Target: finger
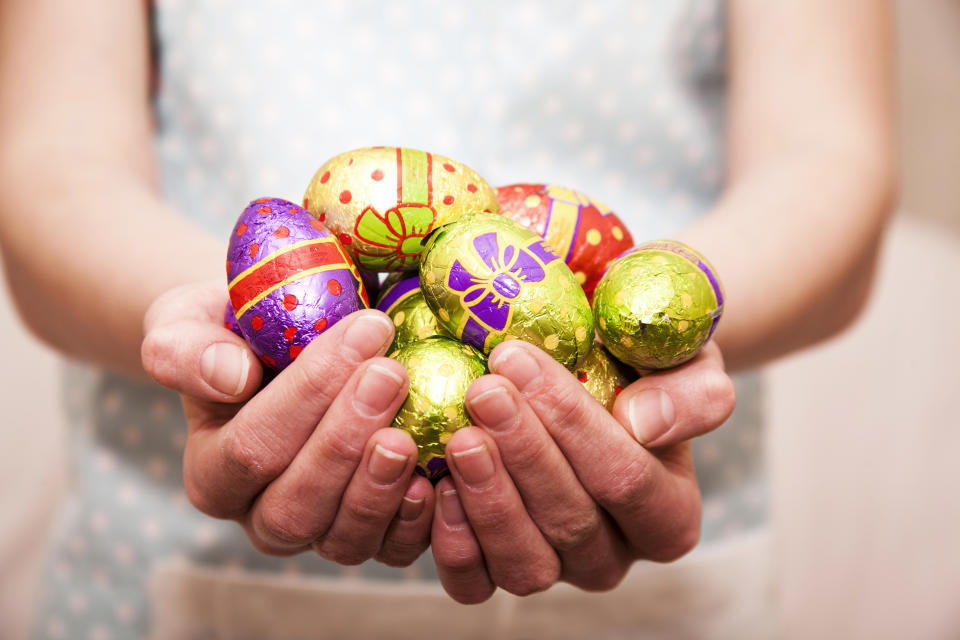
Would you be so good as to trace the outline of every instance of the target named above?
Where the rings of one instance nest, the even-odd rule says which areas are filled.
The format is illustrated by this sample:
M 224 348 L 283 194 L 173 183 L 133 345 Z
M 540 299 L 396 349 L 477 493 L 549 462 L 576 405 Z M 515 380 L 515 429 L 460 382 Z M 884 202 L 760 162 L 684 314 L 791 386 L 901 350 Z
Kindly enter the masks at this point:
M 354 565 L 373 557 L 381 548 L 388 528 L 398 514 L 416 462 L 417 448 L 409 434 L 401 430 L 386 428 L 373 434 L 356 471 L 346 488 L 332 524 L 313 547 L 323 557 L 343 565 Z
M 492 371 L 509 379 L 531 407 L 572 466 L 585 489 L 614 519 L 632 547 L 645 558 L 656 560 L 675 559 L 694 546 L 699 536 L 700 501 L 689 456 L 676 458 L 677 464 L 666 465 L 637 443 L 633 437 L 585 391 L 577 379 L 548 355 L 535 347 L 519 340 L 499 345 L 492 353 L 489 362 Z
M 251 510 L 249 519 L 253 533 L 269 548 L 295 547 L 327 535 L 340 509 L 345 520 L 327 550 L 333 559 L 345 564 L 358 562 L 347 547 L 352 544 L 369 558 L 378 550 L 384 532 L 397 511 L 415 462 L 416 447 L 409 435 L 397 430 L 386 430 L 375 442 L 369 442 L 376 431 L 389 426 L 406 394 L 408 382 L 404 367 L 393 359 L 377 358 L 362 364 L 350 378 L 313 432 L 286 469 L 264 489 Z M 344 495 L 353 478 L 357 480 L 348 495 Z
M 581 588 L 593 590 L 608 590 L 622 579 L 629 560 L 622 540 L 612 528 L 605 515 L 577 478 L 576 474 L 527 402 L 521 398 L 515 386 L 503 376 L 489 375 L 476 380 L 467 391 L 466 402 L 471 414 L 479 426 L 483 427 L 496 444 L 504 466 L 520 494 L 527 511 L 551 547 L 559 553 L 562 563 L 562 579 Z
M 488 573 L 496 585 L 516 595 L 526 595 L 547 589 L 560 578 L 560 560 L 528 513 L 521 497 L 500 459 L 495 442 L 483 430 L 469 427 L 457 431 L 446 445 L 446 459 L 456 486 L 458 495 L 472 530 L 482 549 Z
M 492 595 L 496 588 L 487 571 L 480 545 L 469 524 L 452 479 L 447 477 L 440 480 L 435 489 L 436 503 L 431 533 L 431 545 L 439 579 L 446 592 L 455 600 L 463 604 L 475 604 L 485 601 Z
M 188 285 L 174 289 L 162 295 L 151 306 L 144 319 L 145 336 L 141 346 L 141 358 L 145 371 L 158 383 L 191 397 L 212 402 L 237 403 L 249 397 L 259 388 L 263 372 L 259 363 L 243 340 L 223 325 L 222 316 L 226 292 L 224 287 L 211 284 Z
M 361 363 L 384 352 L 393 336 L 393 324 L 384 314 L 372 310 L 352 313 L 322 334 L 304 349 L 298 358 L 224 424 L 225 413 L 223 405 L 184 400 L 190 429 L 184 460 L 184 480 L 188 496 L 200 510 L 216 517 L 238 518 L 243 516 L 258 493 L 285 470 L 321 420 L 346 382 Z
M 695 359 L 677 368 L 653 373 L 638 380 L 623 390 L 617 399 L 612 413 L 619 422 L 628 427 L 639 442 L 648 448 L 668 446 L 705 434 L 721 425 L 732 413 L 735 403 L 735 391 L 732 381 L 725 372 L 720 351 L 714 342 L 709 342 Z
M 390 566 L 402 567 L 410 564 L 420 556 L 430 545 L 430 533 L 435 505 L 435 495 L 433 486 L 428 479 L 418 475 L 413 475 L 404 495 L 398 512 L 387 531 L 380 549 L 375 556 L 377 560 Z

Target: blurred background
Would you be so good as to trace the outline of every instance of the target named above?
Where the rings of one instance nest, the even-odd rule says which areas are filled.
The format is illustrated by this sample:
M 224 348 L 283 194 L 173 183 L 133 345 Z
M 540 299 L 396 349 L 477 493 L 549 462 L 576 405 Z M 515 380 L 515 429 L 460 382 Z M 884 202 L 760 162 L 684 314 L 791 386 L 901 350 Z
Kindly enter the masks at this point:
M 801 638 L 960 638 L 960 554 L 953 548 L 960 537 L 960 477 L 955 460 L 960 449 L 960 416 L 953 403 L 960 379 L 953 361 L 960 359 L 960 334 L 951 327 L 960 314 L 960 299 L 955 281 L 960 265 L 960 0 L 897 0 L 896 4 L 902 165 L 901 201 L 889 232 L 872 303 L 857 325 L 838 339 L 786 359 L 768 368 L 768 450 L 773 496 L 773 555 L 780 622 L 786 636 Z M 25 332 L 5 296 L 0 296 L 0 406 L 4 407 L 0 441 L 0 603 L 0 638 L 23 638 L 46 534 L 56 507 L 68 485 L 59 399 L 57 357 Z

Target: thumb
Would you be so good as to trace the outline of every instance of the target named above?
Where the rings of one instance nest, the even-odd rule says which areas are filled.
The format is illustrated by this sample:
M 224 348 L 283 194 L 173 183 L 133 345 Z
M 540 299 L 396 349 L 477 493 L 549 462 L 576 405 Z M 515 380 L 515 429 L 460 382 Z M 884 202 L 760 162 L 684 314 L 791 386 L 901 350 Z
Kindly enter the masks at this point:
M 222 311 L 226 295 L 223 287 L 210 284 L 187 285 L 173 289 L 159 297 L 148 310 L 144 321 L 145 335 L 141 348 L 141 358 L 145 371 L 158 383 L 193 398 L 215 402 L 238 403 L 248 398 L 259 388 L 263 373 L 260 364 L 243 340 L 224 326 Z
M 632 432 L 638 441 L 647 448 L 661 447 L 679 443 L 704 434 L 720 426 L 732 413 L 735 403 L 735 391 L 731 380 L 725 372 L 721 353 L 715 342 L 709 342 L 695 359 L 681 366 L 642 377 L 621 392 L 617 399 L 612 412 L 615 418 Z

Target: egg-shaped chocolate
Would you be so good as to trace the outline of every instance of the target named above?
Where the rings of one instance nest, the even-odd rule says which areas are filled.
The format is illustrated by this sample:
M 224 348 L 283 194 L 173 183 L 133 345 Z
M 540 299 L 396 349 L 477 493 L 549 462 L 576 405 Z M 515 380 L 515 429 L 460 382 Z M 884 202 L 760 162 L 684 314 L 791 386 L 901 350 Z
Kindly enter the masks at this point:
M 514 184 L 497 188 L 496 193 L 501 213 L 540 235 L 552 250 L 567 263 L 589 299 L 608 262 L 633 246 L 633 241 L 630 232 L 617 215 L 601 202 L 569 188 L 547 184 Z
M 564 262 L 551 251 L 537 234 L 500 215 L 485 213 L 472 213 L 438 229 L 429 239 L 421 262 L 420 283 L 426 302 L 447 332 L 487 354 L 498 344 L 508 338 L 521 339 L 540 347 L 571 370 L 591 348 L 594 340 L 593 318 L 585 294 Z
M 581 361 L 573 372 L 591 396 L 607 409 L 611 411 L 619 393 L 637 377 L 636 373 L 628 370 L 625 366 L 616 361 L 601 344 L 595 343 L 593 348 Z
M 421 341 L 433 336 L 446 334 L 440 326 L 436 317 L 425 302 L 420 286 L 418 275 L 403 272 L 393 274 L 384 281 L 382 291 L 376 307 L 390 317 L 395 327 L 394 339 L 389 349 L 389 353 L 417 341 Z
M 411 434 L 419 449 L 417 471 L 434 481 L 447 473 L 447 467 L 444 455 L 446 443 L 455 431 L 473 423 L 465 407 L 465 393 L 472 382 L 487 372 L 486 357 L 470 346 L 449 338 L 439 336 L 411 343 L 390 355 L 407 369 L 410 381 L 408 395 L 395 417 L 392 426 L 403 429 Z
M 250 203 L 240 216 L 232 232 L 228 248 L 227 271 L 230 302 L 242 334 L 256 355 L 272 370 L 278 371 L 290 364 L 310 341 L 348 314 L 368 306 L 369 302 L 358 272 L 349 256 L 331 233 L 299 205 L 277 198 L 261 198 Z
M 319 168 L 305 191 L 304 207 L 334 232 L 361 269 L 375 271 L 416 270 L 425 238 L 436 228 L 459 217 L 469 211 L 499 211 L 494 190 L 472 169 L 446 157 L 415 149 L 392 147 L 372 147 L 354 150 L 333 157 Z
M 225 306 L 224 315 L 224 327 L 243 339 L 244 337 L 243 333 L 238 323 L 234 312 L 232 303 L 228 300 Z
M 639 245 L 612 262 L 595 290 L 593 303 L 598 335 L 613 356 L 622 362 L 641 369 L 662 369 L 678 365 L 694 357 L 714 332 L 722 314 L 724 297 L 720 282 L 713 268 L 704 257 L 688 246 L 675 241 L 657 241 Z

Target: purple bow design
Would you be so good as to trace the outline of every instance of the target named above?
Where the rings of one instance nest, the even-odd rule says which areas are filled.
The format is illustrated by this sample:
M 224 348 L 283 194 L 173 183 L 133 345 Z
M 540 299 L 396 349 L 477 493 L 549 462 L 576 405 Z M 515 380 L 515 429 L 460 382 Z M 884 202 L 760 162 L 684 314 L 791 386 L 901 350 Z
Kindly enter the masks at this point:
M 496 231 L 476 236 L 473 241 L 474 248 L 490 272 L 477 275 L 469 273 L 459 260 L 454 261 L 448 277 L 448 286 L 453 290 L 461 293 L 461 302 L 470 315 L 459 338 L 481 350 L 485 350 L 485 343 L 491 331 L 502 331 L 510 324 L 511 302 L 520 294 L 522 282 L 539 282 L 545 278 L 545 265 L 558 258 L 546 248 L 542 240 L 537 240 L 524 248 L 506 244 L 501 251 Z

